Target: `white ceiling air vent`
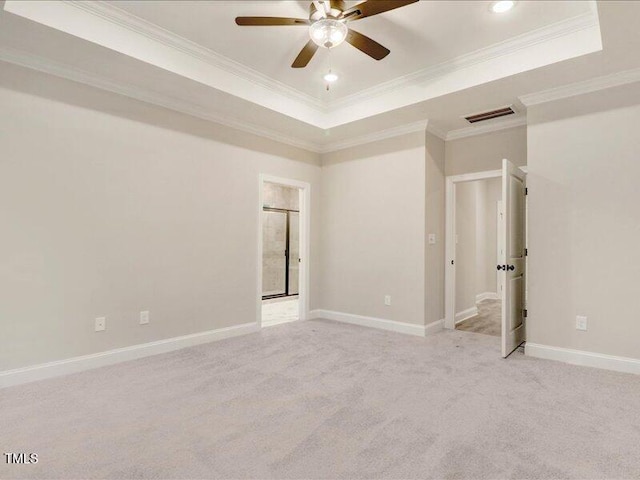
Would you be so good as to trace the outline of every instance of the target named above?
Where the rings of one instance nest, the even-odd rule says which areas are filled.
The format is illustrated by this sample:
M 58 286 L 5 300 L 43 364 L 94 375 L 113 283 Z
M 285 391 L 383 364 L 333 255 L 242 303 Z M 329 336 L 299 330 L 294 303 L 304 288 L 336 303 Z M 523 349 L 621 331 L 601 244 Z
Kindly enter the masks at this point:
M 463 116 L 470 123 L 475 123 L 504 116 L 511 115 L 516 113 L 512 105 L 500 108 L 485 112 Z

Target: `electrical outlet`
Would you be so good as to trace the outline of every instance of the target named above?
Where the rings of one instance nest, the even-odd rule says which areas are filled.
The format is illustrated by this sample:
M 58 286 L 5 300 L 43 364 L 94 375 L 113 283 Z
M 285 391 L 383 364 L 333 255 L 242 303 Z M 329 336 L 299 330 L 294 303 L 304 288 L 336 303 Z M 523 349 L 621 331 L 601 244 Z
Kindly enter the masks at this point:
M 391 296 L 389 295 L 385 295 L 384 300 L 385 305 L 389 306 L 390 304 L 391 306 Z
M 149 311 L 141 311 L 139 317 L 139 322 L 141 325 L 148 324 L 150 319 L 150 316 Z
M 434 234 L 429 234 L 428 237 L 428 243 L 431 244 L 436 244 L 436 235 Z
M 576 328 L 577 330 L 586 331 L 587 329 L 587 317 L 585 316 L 577 316 L 576 319 Z
M 95 332 L 107 330 L 106 329 L 106 317 L 99 317 L 95 318 Z

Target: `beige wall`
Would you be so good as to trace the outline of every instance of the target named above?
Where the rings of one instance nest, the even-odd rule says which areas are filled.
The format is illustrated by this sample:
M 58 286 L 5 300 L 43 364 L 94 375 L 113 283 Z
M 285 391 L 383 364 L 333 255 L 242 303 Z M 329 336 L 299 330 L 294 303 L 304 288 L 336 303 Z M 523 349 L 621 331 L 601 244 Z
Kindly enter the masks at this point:
M 425 291 L 425 133 L 419 132 L 331 153 L 323 156 L 321 201 L 322 205 L 321 235 L 322 253 L 322 309 L 417 324 L 424 324 Z M 384 295 L 392 295 L 392 304 L 388 307 L 384 303 Z
M 518 166 L 523 166 L 527 164 L 527 132 L 526 127 L 522 126 L 475 136 L 452 140 L 446 142 L 446 153 L 445 171 L 447 176 L 468 173 L 502 169 L 502 158 L 506 158 Z
M 425 148 L 425 196 L 426 204 L 425 211 L 426 215 L 425 264 L 425 323 L 429 324 L 444 319 L 444 273 L 445 251 L 445 183 L 444 171 L 445 153 L 445 142 L 431 133 L 427 133 Z M 436 234 L 436 244 L 428 244 L 428 234 Z
M 640 273 L 640 190 L 637 185 L 640 174 L 640 84 L 631 85 L 531 108 L 529 112 L 528 152 L 529 166 L 529 299 L 528 342 L 640 359 L 640 316 L 637 304 Z M 575 315 L 587 315 L 589 329 L 585 332 L 575 330 Z
M 497 202 L 502 198 L 502 187 L 501 178 L 494 178 L 476 182 L 476 237 L 476 294 L 489 293 L 496 293 L 497 287 Z
M 57 78 L 4 64 L 0 70 L 0 143 L 0 293 L 0 371 L 8 369 L 177 336 L 256 321 L 258 214 L 258 175 L 262 173 L 311 182 L 311 308 L 319 308 L 318 285 L 320 214 L 320 167 L 317 155 Z M 107 316 L 107 331 L 95 333 L 92 328 L 96 316 Z M 142 326 L 137 323 L 140 310 L 151 311 L 151 324 Z M 420 197 L 417 208 L 422 211 L 424 203 Z
M 456 228 L 456 253 L 455 257 L 456 281 L 455 312 L 459 313 L 471 308 L 475 307 L 476 285 L 476 256 L 477 252 L 476 245 L 476 182 L 466 182 L 455 185 L 456 202 L 455 220 Z

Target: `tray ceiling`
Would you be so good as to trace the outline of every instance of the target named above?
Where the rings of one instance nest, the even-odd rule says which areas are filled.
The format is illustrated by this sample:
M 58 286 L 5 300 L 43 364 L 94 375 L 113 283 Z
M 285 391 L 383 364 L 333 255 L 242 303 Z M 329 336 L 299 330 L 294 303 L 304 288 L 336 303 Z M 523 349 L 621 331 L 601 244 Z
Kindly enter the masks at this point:
M 341 77 L 327 93 L 321 77 L 328 69 L 328 52 L 322 49 L 306 69 L 291 69 L 289 65 L 309 36 L 305 27 L 239 27 L 233 22 L 236 16 L 253 15 L 306 17 L 308 2 L 286 1 L 140 1 L 92 2 L 6 0 L 0 7 L 0 60 L 25 66 L 313 150 L 320 151 L 422 128 L 428 123 L 429 129 L 446 138 L 448 132 L 470 130 L 461 115 L 514 103 L 518 114 L 507 122 L 512 126 L 525 122 L 526 106 L 518 100 L 519 96 L 640 67 L 637 56 L 627 54 L 640 46 L 640 5 L 633 2 L 552 1 L 518 1 L 515 8 L 504 16 L 489 12 L 490 1 L 423 1 L 351 24 L 389 48 L 392 54 L 378 63 L 345 43 L 331 52 L 331 66 Z M 475 131 L 499 126 L 499 119 Z M 623 78 L 636 78 L 634 71 Z

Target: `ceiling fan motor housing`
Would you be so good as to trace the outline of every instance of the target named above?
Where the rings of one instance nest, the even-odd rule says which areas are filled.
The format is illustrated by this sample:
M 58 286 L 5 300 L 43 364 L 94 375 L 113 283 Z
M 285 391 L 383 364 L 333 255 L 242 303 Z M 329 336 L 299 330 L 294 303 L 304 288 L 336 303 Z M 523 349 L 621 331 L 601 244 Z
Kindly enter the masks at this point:
M 327 12 L 327 17 L 334 18 L 338 18 L 346 8 L 345 2 L 342 0 L 327 0 L 323 3 L 330 4 L 330 9 L 328 13 Z M 316 4 L 312 2 L 310 5 L 310 12 L 309 19 L 312 21 L 316 21 L 321 19 L 325 17 L 324 11 L 320 11 L 316 8 Z

